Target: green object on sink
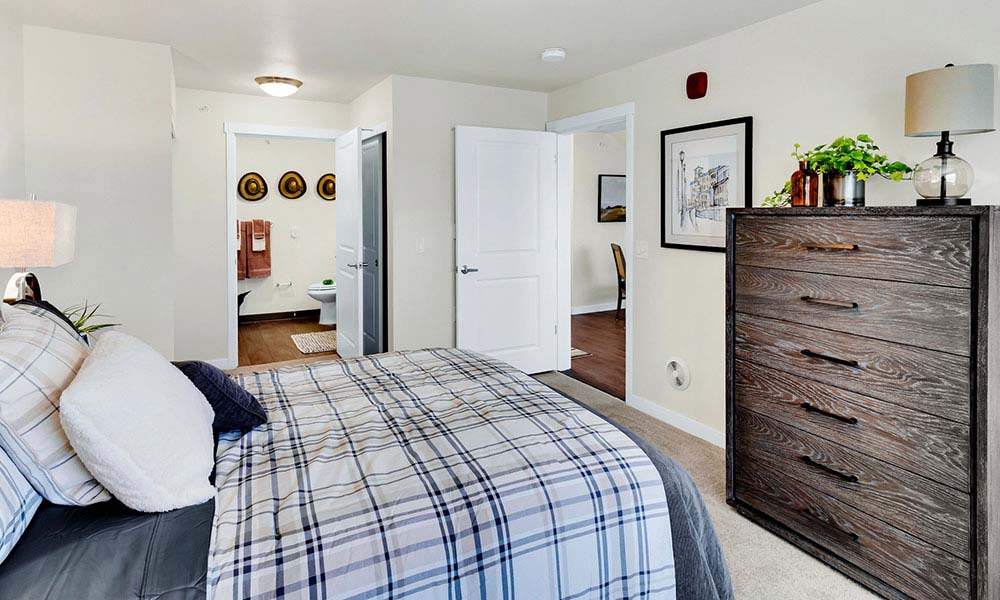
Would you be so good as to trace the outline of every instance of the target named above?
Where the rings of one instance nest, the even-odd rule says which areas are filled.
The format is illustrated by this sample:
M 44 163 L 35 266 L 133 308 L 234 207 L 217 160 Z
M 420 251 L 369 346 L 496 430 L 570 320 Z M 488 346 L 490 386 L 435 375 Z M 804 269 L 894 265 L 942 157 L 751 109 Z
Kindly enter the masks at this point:
M 322 282 L 323 285 L 333 285 L 334 281 L 333 279 L 324 279 Z

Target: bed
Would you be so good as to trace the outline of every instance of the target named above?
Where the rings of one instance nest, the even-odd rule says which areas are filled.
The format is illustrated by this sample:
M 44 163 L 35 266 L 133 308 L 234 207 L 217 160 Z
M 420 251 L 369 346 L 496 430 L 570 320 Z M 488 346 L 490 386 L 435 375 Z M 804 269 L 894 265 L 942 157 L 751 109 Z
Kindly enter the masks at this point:
M 486 598 L 672 598 L 710 600 L 732 598 L 728 571 L 704 503 L 687 473 L 637 436 L 502 362 L 455 349 L 433 349 L 301 365 L 233 376 L 267 408 L 270 422 L 244 435 L 223 434 L 217 443 L 215 481 L 218 493 L 214 502 L 156 515 L 135 513 L 114 502 L 88 507 L 43 506 L 0 569 L 0 590 L 16 590 L 25 598 Z

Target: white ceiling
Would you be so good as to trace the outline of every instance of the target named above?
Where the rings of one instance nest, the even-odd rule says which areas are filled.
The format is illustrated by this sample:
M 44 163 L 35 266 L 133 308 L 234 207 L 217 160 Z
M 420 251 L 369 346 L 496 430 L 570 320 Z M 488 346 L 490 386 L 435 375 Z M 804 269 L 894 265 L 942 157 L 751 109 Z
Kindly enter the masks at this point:
M 305 82 L 297 98 L 347 102 L 391 73 L 543 91 L 550 91 L 813 3 L 809 0 L 391 0 L 0 0 L 16 10 L 24 23 L 121 38 L 166 44 L 173 47 L 176 77 L 179 86 L 233 92 L 260 93 L 251 80 L 258 75 L 294 76 Z M 566 63 L 542 63 L 537 56 L 544 46 L 564 46 L 569 53 Z

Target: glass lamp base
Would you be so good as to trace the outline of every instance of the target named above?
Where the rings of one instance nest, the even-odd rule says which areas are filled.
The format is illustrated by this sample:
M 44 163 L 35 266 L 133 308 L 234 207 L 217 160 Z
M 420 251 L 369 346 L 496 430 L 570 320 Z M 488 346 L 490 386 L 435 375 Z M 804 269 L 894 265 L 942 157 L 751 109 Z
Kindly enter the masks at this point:
M 919 198 L 916 202 L 916 206 L 971 206 L 971 198 Z

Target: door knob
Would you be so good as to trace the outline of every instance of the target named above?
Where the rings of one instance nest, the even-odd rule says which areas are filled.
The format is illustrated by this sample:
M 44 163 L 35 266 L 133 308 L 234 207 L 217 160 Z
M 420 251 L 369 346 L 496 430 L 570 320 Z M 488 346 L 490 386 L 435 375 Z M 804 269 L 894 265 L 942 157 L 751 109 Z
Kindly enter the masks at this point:
M 461 274 L 467 274 L 477 272 L 480 270 L 477 268 L 471 268 L 464 264 L 460 270 Z

